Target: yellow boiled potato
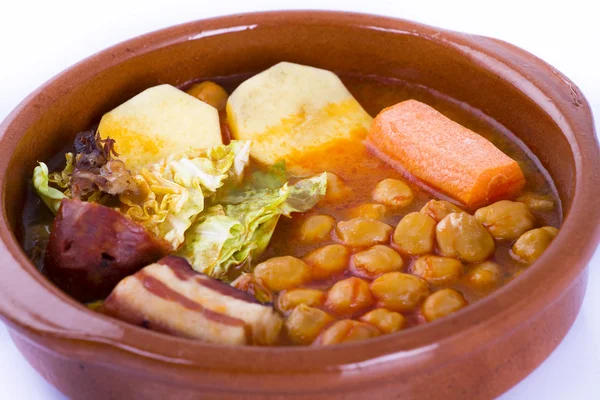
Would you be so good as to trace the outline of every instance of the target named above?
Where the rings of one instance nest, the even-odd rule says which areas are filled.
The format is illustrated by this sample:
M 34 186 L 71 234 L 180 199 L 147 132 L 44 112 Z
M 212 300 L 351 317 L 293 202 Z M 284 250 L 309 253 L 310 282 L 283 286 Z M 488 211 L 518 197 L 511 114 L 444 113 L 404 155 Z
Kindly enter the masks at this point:
M 170 85 L 164 84 L 147 89 L 104 115 L 98 128 L 102 138 L 110 137 L 116 141 L 115 149 L 130 170 L 137 172 L 142 166 L 154 163 L 172 154 L 181 154 L 186 153 L 192 155 L 199 149 L 209 148 L 222 143 L 218 112 L 217 109 Z
M 245 81 L 230 96 L 227 103 L 227 117 L 234 139 L 253 139 L 251 155 L 263 163 L 273 164 L 283 158 L 289 166 L 293 166 L 292 155 L 319 148 L 338 139 L 346 139 L 365 136 L 373 120 L 354 98 L 335 74 L 329 71 L 287 62 L 281 62 Z

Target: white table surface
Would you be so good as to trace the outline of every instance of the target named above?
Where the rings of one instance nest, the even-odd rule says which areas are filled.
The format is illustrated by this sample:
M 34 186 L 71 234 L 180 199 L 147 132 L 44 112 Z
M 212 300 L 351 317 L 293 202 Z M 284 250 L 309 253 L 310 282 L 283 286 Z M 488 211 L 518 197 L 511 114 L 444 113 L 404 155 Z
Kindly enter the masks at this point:
M 35 2 L 20 0 L 4 3 L 0 9 L 0 120 L 4 118 L 26 95 L 48 79 L 70 65 L 104 48 L 140 34 L 179 23 L 223 14 L 274 9 L 333 9 L 366 12 L 410 19 L 440 27 L 500 38 L 530 51 L 553 65 L 572 79 L 585 94 L 596 114 L 600 116 L 600 29 L 593 1 L 496 1 L 352 1 L 305 0 L 301 1 L 229 1 L 193 1 L 173 0 L 154 2 L 140 0 L 66 1 L 59 0 Z M 502 400 L 535 399 L 555 400 L 570 399 L 600 399 L 600 258 L 600 249 L 591 261 L 588 291 L 580 313 L 569 333 L 553 354 L 528 377 L 501 397 Z M 62 395 L 45 382 L 24 360 L 11 342 L 4 326 L 0 321 L 0 399 L 65 399 Z

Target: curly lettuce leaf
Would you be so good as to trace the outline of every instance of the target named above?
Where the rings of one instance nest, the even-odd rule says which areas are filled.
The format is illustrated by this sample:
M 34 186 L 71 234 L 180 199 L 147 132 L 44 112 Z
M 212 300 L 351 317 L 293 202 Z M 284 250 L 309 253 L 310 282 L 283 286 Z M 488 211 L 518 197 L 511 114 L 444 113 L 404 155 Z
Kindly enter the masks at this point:
M 249 152 L 250 142 L 232 141 L 228 146 L 220 145 L 200 152 L 197 157 L 190 158 L 186 156 L 170 157 L 141 171 L 134 179 L 138 188 L 138 193 L 127 193 L 120 196 L 122 211 L 127 217 L 141 224 L 152 233 L 168 242 L 174 251 L 181 246 L 185 238 L 185 233 L 205 208 L 205 198 L 212 196 L 229 180 L 241 179 L 243 171 L 249 160 Z
M 43 163 L 39 163 L 40 165 L 34 169 L 33 180 L 34 186 L 38 195 L 51 210 L 56 215 L 62 198 L 73 198 L 71 187 L 73 179 L 73 173 L 75 170 L 75 156 L 70 152 L 65 154 L 66 164 L 63 170 L 59 172 L 48 173 L 48 167 Z M 109 195 L 99 190 L 95 190 L 87 195 L 84 200 L 90 202 L 104 203 Z M 58 189 L 48 186 L 51 184 L 58 186 Z
M 226 280 L 231 267 L 243 265 L 245 270 L 251 270 L 252 260 L 256 258 L 266 249 L 281 215 L 289 216 L 293 212 L 304 212 L 309 210 L 325 195 L 327 179 L 326 173 L 312 178 L 302 180 L 293 185 L 285 184 L 277 189 L 263 188 L 225 196 L 220 199 L 221 204 L 207 210 L 207 215 L 202 214 L 198 220 L 187 232 L 185 242 L 179 254 L 190 262 L 195 270 L 221 280 Z
M 49 186 L 49 173 L 47 165 L 43 162 L 39 162 L 37 167 L 34 169 L 32 182 L 38 195 L 55 215 L 58 211 L 62 199 L 67 198 L 67 197 L 64 193 L 57 189 Z
M 73 153 L 69 152 L 65 154 L 66 164 L 65 168 L 60 172 L 54 172 L 49 174 L 49 182 L 53 183 L 57 185 L 63 189 L 67 189 L 65 193 L 66 196 L 69 197 L 68 190 L 71 184 L 71 175 L 75 168 L 75 162 Z

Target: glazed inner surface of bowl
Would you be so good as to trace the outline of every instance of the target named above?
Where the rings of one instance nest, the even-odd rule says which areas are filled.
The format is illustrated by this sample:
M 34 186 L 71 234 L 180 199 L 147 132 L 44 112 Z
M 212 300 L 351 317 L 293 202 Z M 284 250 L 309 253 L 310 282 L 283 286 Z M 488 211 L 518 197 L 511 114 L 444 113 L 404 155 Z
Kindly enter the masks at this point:
M 398 21 L 383 23 L 377 27 L 365 26 L 350 17 L 349 23 L 330 22 L 324 17 L 290 20 L 285 28 L 277 24 L 277 17 L 267 18 L 254 24 L 237 25 L 235 16 L 226 21 L 229 30 L 223 28 L 224 21 L 203 23 L 201 31 L 192 25 L 181 28 L 156 43 L 152 34 L 93 58 L 50 84 L 51 90 L 38 94 L 33 105 L 27 107 L 28 117 L 33 120 L 15 146 L 4 184 L 4 211 L 13 232 L 18 236 L 27 182 L 37 161 L 48 159 L 74 138 L 75 134 L 98 121 L 103 114 L 146 88 L 163 83 L 178 85 L 197 78 L 255 73 L 283 60 L 332 70 L 343 75 L 375 76 L 396 79 L 432 89 L 479 110 L 515 134 L 539 159 L 553 179 L 567 217 L 574 199 L 577 162 L 570 126 L 561 125 L 560 111 L 543 90 L 549 83 L 543 80 L 534 85 L 524 74 L 478 48 L 461 36 L 422 27 L 418 30 L 409 23 L 403 23 L 404 29 L 398 30 Z M 508 303 L 507 297 L 499 296 L 511 290 L 512 296 L 526 296 L 526 287 L 511 284 L 489 298 L 450 318 L 410 332 L 374 339 L 373 343 L 348 345 L 327 349 L 235 349 L 238 353 L 256 358 L 258 364 L 269 362 L 268 368 L 275 369 L 295 356 L 297 368 L 312 368 L 310 353 L 321 352 L 333 364 L 358 361 L 401 350 L 410 350 L 458 333 L 453 321 L 464 316 L 461 328 L 473 327 L 488 316 L 492 305 L 496 311 Z M 123 348 L 134 345 L 168 358 L 206 365 L 202 358 L 210 359 L 219 367 L 243 368 L 242 358 L 220 357 L 224 348 L 159 335 L 93 314 L 46 283 L 40 283 L 40 289 L 56 298 L 80 320 L 96 321 L 88 327 L 77 326 L 76 331 L 85 333 L 84 337 L 93 337 L 93 327 L 102 327 L 106 342 L 129 342 Z M 489 43 L 500 55 L 509 56 L 517 64 L 526 55 L 505 48 L 501 42 Z M 577 107 L 583 107 L 575 91 L 561 100 Z M 41 277 L 30 263 L 23 261 L 23 267 L 39 281 Z M 346 352 L 345 347 L 353 347 L 353 352 Z M 531 65 L 532 70 L 546 66 Z M 272 360 L 275 353 L 282 361 Z

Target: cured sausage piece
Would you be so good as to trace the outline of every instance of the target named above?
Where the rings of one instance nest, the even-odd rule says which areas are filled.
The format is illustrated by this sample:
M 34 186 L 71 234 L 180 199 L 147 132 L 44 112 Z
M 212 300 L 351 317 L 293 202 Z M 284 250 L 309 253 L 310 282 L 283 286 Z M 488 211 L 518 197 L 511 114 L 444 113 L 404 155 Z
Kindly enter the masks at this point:
M 128 219 L 117 211 L 103 205 L 68 199 L 63 199 L 54 221 L 45 256 L 45 274 L 59 287 L 79 301 L 88 302 L 106 297 L 120 280 L 166 255 L 166 246 L 146 231 L 144 227 Z

